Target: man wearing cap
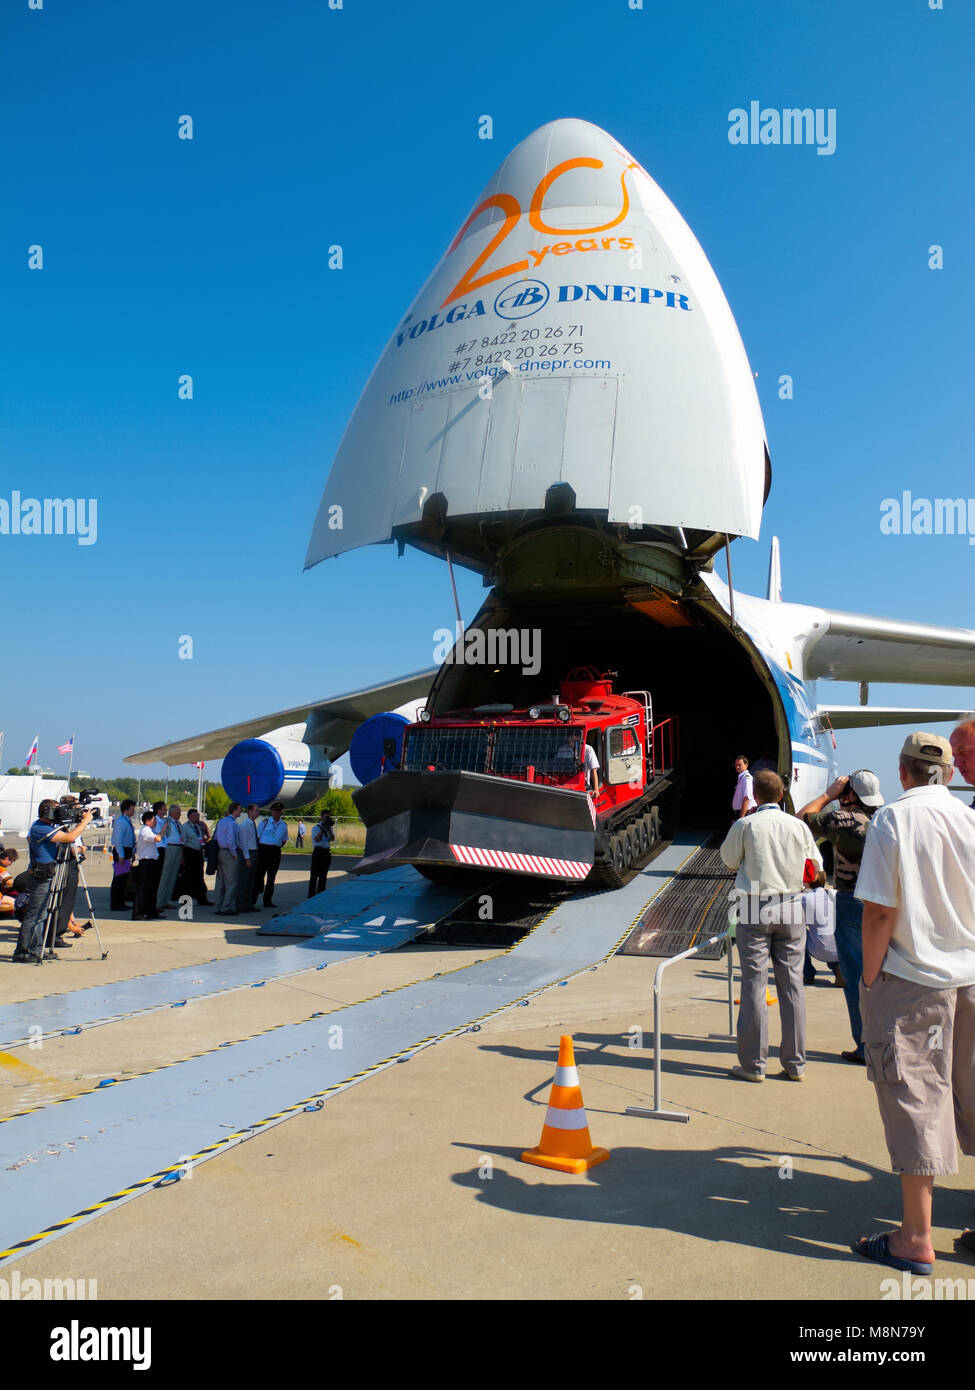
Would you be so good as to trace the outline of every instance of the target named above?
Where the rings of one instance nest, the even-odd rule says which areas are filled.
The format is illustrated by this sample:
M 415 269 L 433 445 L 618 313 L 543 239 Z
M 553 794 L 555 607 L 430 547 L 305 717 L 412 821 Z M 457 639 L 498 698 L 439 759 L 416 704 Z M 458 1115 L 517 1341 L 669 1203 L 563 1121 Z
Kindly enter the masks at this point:
M 892 1231 L 862 1237 L 852 1244 L 853 1252 L 894 1268 L 924 1275 L 933 1272 L 931 1221 L 934 1176 L 957 1172 L 956 1141 L 966 1154 L 975 1154 L 975 814 L 950 794 L 947 784 L 952 774 L 952 749 L 947 739 L 924 732 L 911 734 L 901 749 L 899 775 L 904 794 L 875 813 L 866 837 L 856 891 L 863 904 L 863 972 L 860 996 L 867 1075 L 874 1084 L 893 1170 L 901 1175 L 903 1223 Z
M 798 813 L 818 839 L 824 835 L 834 847 L 834 886 L 836 890 L 836 925 L 835 940 L 855 1049 L 840 1053 L 846 1062 L 863 1065 L 864 1057 L 859 999 L 859 983 L 862 972 L 862 904 L 855 895 L 857 880 L 867 829 L 875 812 L 883 803 L 879 780 L 872 771 L 858 770 L 833 782 L 824 793 L 803 807 Z M 838 809 L 824 810 L 834 800 L 839 801 Z

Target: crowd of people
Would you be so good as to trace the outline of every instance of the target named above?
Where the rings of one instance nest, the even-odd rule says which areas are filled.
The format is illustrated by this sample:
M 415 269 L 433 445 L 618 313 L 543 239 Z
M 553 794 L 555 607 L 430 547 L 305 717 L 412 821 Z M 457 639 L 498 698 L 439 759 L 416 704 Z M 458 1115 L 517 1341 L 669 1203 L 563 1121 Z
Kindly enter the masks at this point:
M 283 849 L 290 839 L 281 803 L 275 803 L 263 817 L 257 804 L 231 803 L 212 831 L 197 809 L 191 809 L 182 821 L 182 807 L 159 802 L 143 813 L 138 831 L 134 823 L 135 801 L 125 801 L 112 829 L 113 878 L 110 902 L 113 911 L 123 911 L 128 899 L 133 898 L 133 920 L 165 920 L 164 908 L 179 906 L 179 899 L 188 897 L 201 906 L 214 906 L 218 915 L 235 916 L 256 911 L 259 896 L 265 908 L 275 908 L 274 888 Z M 333 816 L 324 811 L 312 830 L 313 848 L 308 897 L 325 890 L 335 832 Z M 205 874 L 216 875 L 213 900 L 208 897 Z
M 131 903 L 132 920 L 165 921 L 164 907 L 177 908 L 187 897 L 200 906 L 215 906 L 220 916 L 256 912 L 258 896 L 266 907 L 274 908 L 274 885 L 289 833 L 278 802 L 262 817 L 258 807 L 231 804 L 212 832 L 199 810 L 184 808 L 159 801 L 138 816 L 135 800 L 124 800 L 111 828 L 112 879 L 108 903 L 112 912 L 124 912 Z M 28 833 L 28 868 L 15 876 L 18 850 L 0 845 L 0 920 L 19 927 L 13 962 L 38 964 L 45 959 L 58 959 L 53 947 L 64 948 L 91 927 L 91 921 L 79 922 L 73 914 L 85 852 L 82 836 L 94 817 L 77 806 L 77 797 L 68 794 L 59 801 L 43 800 Z M 326 890 L 335 833 L 333 816 L 324 811 L 313 828 L 308 897 Z M 63 862 L 55 914 L 50 898 L 59 861 Z M 215 902 L 208 897 L 205 874 L 216 874 Z M 68 810 L 69 820 L 58 815 L 59 806 Z
M 957 1148 L 975 1155 L 975 811 L 951 794 L 948 785 L 956 768 L 967 784 L 975 784 L 975 718 L 962 721 L 948 739 L 925 732 L 912 733 L 903 743 L 897 765 L 902 794 L 885 806 L 876 774 L 863 769 L 840 778 L 792 816 L 783 812 L 784 784 L 773 768 L 750 769 L 746 756 L 735 759 L 734 821 L 720 848 L 724 863 L 735 872 L 736 936 L 741 974 L 735 1079 L 763 1083 L 768 1065 L 768 970 L 772 963 L 781 1017 L 780 1074 L 786 1081 L 802 1082 L 806 1067 L 806 948 L 814 941 L 821 958 L 834 959 L 844 991 L 853 1046 L 840 1054 L 845 1062 L 863 1067 L 874 1086 L 892 1167 L 901 1178 L 903 1218 L 896 1230 L 859 1237 L 850 1247 L 858 1254 L 899 1270 L 930 1275 L 934 1258 L 931 1231 L 934 1177 L 957 1172 Z M 821 844 L 832 850 L 834 891 L 827 894 Z M 975 1231 L 966 1228 L 957 1238 L 960 1245 L 975 1253 Z

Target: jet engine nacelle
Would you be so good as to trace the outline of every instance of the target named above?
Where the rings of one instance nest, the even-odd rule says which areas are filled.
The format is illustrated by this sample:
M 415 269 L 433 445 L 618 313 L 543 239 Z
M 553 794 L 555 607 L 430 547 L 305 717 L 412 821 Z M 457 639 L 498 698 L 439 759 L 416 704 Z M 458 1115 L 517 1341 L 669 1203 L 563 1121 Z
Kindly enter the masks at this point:
M 303 805 L 325 794 L 330 789 L 330 761 L 321 747 L 310 746 L 297 737 L 285 737 L 276 731 L 259 738 L 246 739 L 234 745 L 224 758 L 221 779 L 224 788 L 231 800 L 246 805 L 252 802 L 262 806 L 278 801 L 284 804 Z

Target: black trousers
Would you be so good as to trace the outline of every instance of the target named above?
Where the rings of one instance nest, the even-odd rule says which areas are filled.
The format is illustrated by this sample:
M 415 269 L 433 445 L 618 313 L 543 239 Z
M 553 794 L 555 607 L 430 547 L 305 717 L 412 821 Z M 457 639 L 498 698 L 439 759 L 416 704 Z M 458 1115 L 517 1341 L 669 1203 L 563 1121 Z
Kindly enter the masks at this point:
M 311 870 L 308 898 L 326 890 L 326 881 L 331 861 L 331 851 L 323 848 L 315 848 L 312 853 Z
M 110 891 L 110 910 L 115 911 L 124 910 L 128 887 L 133 872 L 131 868 L 127 874 L 113 876 Z M 113 864 L 121 861 L 117 851 L 113 848 Z M 127 849 L 124 854 L 125 859 L 131 860 L 134 851 Z
M 36 956 L 40 956 L 44 946 L 44 930 L 47 918 L 48 901 L 53 884 L 53 878 L 36 879 L 32 874 L 28 874 L 25 889 L 30 895 L 27 911 L 21 925 L 16 950 Z
M 176 896 L 190 895 L 200 905 L 207 905 L 207 892 L 204 876 L 204 855 L 202 850 L 193 850 L 183 846 L 183 855 L 177 880 Z
M 156 898 L 161 874 L 162 862 L 161 857 L 141 860 L 136 869 L 135 900 L 133 910 L 133 920 L 144 915 L 154 918 L 159 916 Z
M 273 893 L 276 876 L 280 865 L 282 851 L 280 847 L 261 844 L 258 848 L 258 867 L 250 905 L 254 904 L 263 891 L 263 901 L 265 906 L 273 906 Z
M 252 852 L 250 856 L 250 864 L 248 865 L 246 856 L 238 849 L 237 854 L 237 868 L 235 910 L 241 912 L 250 909 L 256 899 L 257 893 L 255 886 L 259 867 L 257 854 Z

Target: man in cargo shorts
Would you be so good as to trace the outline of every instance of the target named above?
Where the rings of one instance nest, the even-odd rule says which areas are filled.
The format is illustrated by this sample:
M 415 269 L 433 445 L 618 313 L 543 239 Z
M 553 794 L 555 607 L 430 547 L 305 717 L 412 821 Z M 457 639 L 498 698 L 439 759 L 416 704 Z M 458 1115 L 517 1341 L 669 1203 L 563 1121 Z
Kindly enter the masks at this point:
M 897 1229 L 858 1238 L 851 1246 L 854 1252 L 899 1270 L 930 1275 L 934 1258 L 931 1227 L 934 1176 L 957 1172 L 956 1140 L 966 1154 L 975 1154 L 975 813 L 947 791 L 952 771 L 952 745 L 940 736 L 922 732 L 909 735 L 901 750 L 899 772 L 903 795 L 874 814 L 866 837 L 856 893 L 863 902 L 863 974 L 860 997 L 868 1079 L 874 1083 L 893 1170 L 901 1175 L 903 1220 Z

